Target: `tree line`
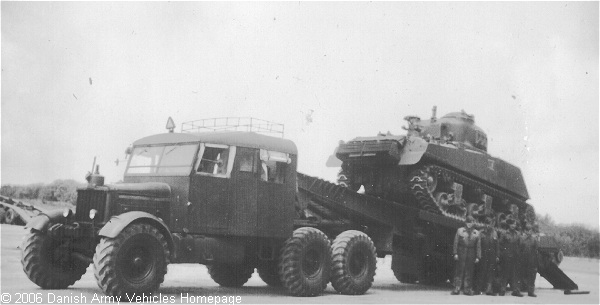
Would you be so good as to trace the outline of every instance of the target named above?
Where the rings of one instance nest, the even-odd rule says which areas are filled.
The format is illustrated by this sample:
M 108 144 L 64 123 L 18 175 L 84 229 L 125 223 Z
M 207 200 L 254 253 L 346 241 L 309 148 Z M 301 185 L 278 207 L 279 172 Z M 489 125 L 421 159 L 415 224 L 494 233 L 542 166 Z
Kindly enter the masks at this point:
M 589 227 L 582 224 L 558 224 L 547 214 L 543 216 L 537 215 L 540 232 L 544 233 L 549 236 L 554 236 L 559 244 L 565 256 L 596 258 L 600 258 L 600 232 L 596 229 L 590 229 Z
M 26 199 L 33 200 L 38 199 L 44 202 L 49 201 L 70 203 L 74 205 L 76 202 L 77 195 L 76 188 L 85 186 L 85 184 L 72 180 L 56 180 L 49 184 L 44 184 L 40 183 L 24 185 L 2 185 L 0 188 L 0 195 L 16 199 Z

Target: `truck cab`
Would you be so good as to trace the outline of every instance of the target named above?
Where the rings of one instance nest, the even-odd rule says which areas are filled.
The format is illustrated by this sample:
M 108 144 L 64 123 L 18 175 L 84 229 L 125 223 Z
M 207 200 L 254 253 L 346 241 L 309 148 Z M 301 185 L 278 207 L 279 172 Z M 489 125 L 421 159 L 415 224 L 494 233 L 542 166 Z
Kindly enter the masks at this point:
M 130 207 L 145 210 L 163 219 L 174 233 L 202 234 L 211 236 L 222 235 L 242 237 L 285 238 L 291 235 L 296 187 L 297 148 L 293 142 L 252 132 L 232 131 L 202 133 L 169 133 L 154 135 L 134 141 L 124 177 L 125 184 L 162 183 L 169 186 L 171 190 L 169 201 L 154 208 L 135 203 L 136 197 L 120 197 L 127 200 L 124 204 Z

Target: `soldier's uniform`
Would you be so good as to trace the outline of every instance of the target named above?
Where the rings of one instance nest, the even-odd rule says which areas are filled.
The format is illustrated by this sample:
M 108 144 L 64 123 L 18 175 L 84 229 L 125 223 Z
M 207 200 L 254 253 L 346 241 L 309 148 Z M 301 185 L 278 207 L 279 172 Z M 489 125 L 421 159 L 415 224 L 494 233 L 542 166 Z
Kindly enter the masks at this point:
M 475 228 L 462 227 L 457 230 L 454 242 L 453 252 L 455 256 L 459 256 L 456 262 L 454 281 L 454 289 L 451 294 L 458 294 L 462 285 L 463 289 L 463 292 L 468 295 L 473 295 L 472 283 L 475 260 L 479 260 L 481 257 L 481 246 L 479 233 Z M 472 218 L 466 222 L 473 222 Z
M 538 256 L 538 246 L 539 248 L 538 236 L 532 232 L 528 230 L 528 232 L 523 235 L 521 242 L 521 267 L 522 277 L 524 284 L 524 289 L 527 289 L 528 295 L 532 297 L 536 297 L 534 292 L 535 288 L 535 279 L 537 274 Z
M 476 288 L 476 292 L 484 292 L 489 295 L 493 295 L 494 294 L 492 286 L 496 279 L 496 272 L 498 259 L 499 249 L 498 236 L 496 230 L 492 227 L 486 227 L 484 230 L 480 231 L 481 247 L 482 257 L 477 267 Z
M 502 234 L 499 240 L 500 256 L 500 295 L 504 295 L 505 294 L 507 282 L 509 282 L 513 291 L 512 295 L 517 296 L 522 296 L 519 289 L 519 279 L 520 275 L 519 270 L 519 255 L 521 243 L 521 236 L 515 229 L 514 220 L 510 219 L 508 222 L 512 222 L 509 230 Z

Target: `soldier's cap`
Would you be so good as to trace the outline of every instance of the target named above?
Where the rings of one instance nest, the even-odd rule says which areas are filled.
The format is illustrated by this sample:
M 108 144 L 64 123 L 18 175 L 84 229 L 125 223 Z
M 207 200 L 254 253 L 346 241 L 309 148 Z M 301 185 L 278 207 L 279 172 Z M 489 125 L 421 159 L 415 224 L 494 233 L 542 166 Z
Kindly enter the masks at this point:
M 465 223 L 474 223 L 475 221 L 475 219 L 471 216 L 467 216 L 465 220 Z

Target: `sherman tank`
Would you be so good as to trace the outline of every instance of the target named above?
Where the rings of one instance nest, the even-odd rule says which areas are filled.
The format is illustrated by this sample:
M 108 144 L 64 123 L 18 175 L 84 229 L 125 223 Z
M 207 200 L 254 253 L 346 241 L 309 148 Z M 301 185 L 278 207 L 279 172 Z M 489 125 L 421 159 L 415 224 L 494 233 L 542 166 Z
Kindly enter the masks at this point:
M 341 160 L 341 169 L 338 175 L 338 183 L 352 190 L 392 201 L 407 202 L 427 211 L 441 214 L 455 219 L 464 220 L 467 215 L 473 215 L 480 223 L 487 217 L 495 218 L 496 224 L 500 225 L 509 217 L 519 220 L 520 225 L 529 222 L 535 225 L 535 212 L 532 206 L 527 203 L 529 196 L 521 171 L 518 167 L 491 155 L 487 151 L 487 134 L 476 125 L 474 116 L 463 111 L 449 113 L 436 119 L 436 107 L 433 107 L 431 119 L 423 120 L 417 116 L 406 116 L 407 126 L 403 127 L 407 133 L 403 135 L 394 135 L 389 133 L 368 137 L 358 137 L 346 142 L 341 141 L 335 152 L 336 162 L 327 161 L 329 166 L 339 166 Z

